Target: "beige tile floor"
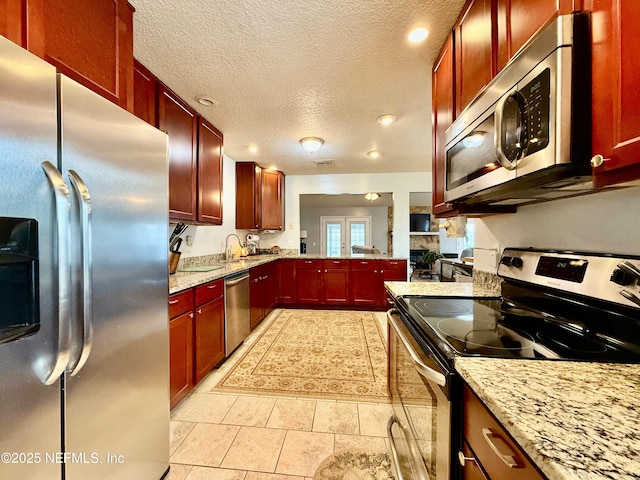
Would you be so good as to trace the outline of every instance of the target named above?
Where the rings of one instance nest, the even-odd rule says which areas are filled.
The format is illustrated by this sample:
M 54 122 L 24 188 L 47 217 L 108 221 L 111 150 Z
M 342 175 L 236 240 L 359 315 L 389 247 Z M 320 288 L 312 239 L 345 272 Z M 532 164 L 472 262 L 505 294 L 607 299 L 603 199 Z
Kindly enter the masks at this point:
M 171 470 L 166 480 L 289 480 L 311 478 L 322 461 L 333 452 L 354 447 L 378 451 L 387 449 L 386 424 L 391 412 L 390 404 L 382 404 L 256 395 L 243 395 L 211 393 L 211 388 L 274 319 L 278 311 L 274 311 L 245 341 L 243 345 L 219 368 L 211 372 L 171 413 Z M 386 332 L 385 315 L 379 314 L 378 319 Z

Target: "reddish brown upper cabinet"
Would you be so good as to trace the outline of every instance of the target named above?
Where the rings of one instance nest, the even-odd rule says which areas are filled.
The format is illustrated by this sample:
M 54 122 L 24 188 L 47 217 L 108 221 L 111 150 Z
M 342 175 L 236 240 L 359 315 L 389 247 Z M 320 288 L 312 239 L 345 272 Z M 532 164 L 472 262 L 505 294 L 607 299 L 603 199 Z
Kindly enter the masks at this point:
M 640 18 L 637 1 L 629 0 L 589 0 L 586 5 L 592 12 L 593 61 L 592 66 L 593 91 L 592 110 L 593 127 L 592 150 L 594 155 L 592 163 L 596 186 L 610 185 L 640 178 L 640 95 L 638 95 L 638 78 L 640 78 L 640 61 L 638 55 L 640 48 Z
M 283 230 L 284 220 L 284 173 L 275 170 L 265 169 L 253 162 L 238 162 L 236 166 L 236 228 L 254 230 Z
M 454 119 L 454 92 L 455 88 L 454 65 L 453 35 L 449 35 L 434 65 L 432 76 L 432 114 L 433 136 L 432 176 L 433 180 L 432 197 L 433 213 L 437 216 L 446 216 L 446 214 L 455 214 L 455 209 L 453 205 L 445 202 L 444 195 L 446 184 L 446 163 L 444 142 L 446 129 L 450 126 Z
M 0 5 L 0 33 L 55 66 L 59 71 L 127 110 L 133 111 L 133 7 L 125 0 L 96 0 L 89 2 L 73 0 L 3 0 Z
M 467 4 L 454 28 L 455 32 L 455 76 L 457 93 L 455 101 L 457 116 L 467 106 L 480 90 L 489 83 L 495 74 L 494 46 L 495 18 L 492 0 L 472 0 Z
M 198 194 L 197 199 L 197 220 L 202 223 L 222 225 L 222 184 L 223 162 L 223 136 L 221 132 L 200 117 L 198 124 L 198 155 L 197 162 L 198 166 L 197 187 Z
M 196 113 L 164 85 L 160 84 L 158 95 L 158 128 L 168 133 L 169 181 L 169 217 L 173 220 L 179 220 L 196 221 L 196 180 L 197 166 L 196 162 L 197 146 L 197 134 L 198 122 Z
M 535 33 L 561 14 L 567 14 L 581 9 L 583 0 L 497 0 L 497 67 L 500 71 L 514 55 Z
M 137 61 L 134 61 L 134 108 L 133 113 L 137 116 L 151 125 L 157 126 L 157 107 L 156 103 L 159 83 L 155 76 L 145 67 Z

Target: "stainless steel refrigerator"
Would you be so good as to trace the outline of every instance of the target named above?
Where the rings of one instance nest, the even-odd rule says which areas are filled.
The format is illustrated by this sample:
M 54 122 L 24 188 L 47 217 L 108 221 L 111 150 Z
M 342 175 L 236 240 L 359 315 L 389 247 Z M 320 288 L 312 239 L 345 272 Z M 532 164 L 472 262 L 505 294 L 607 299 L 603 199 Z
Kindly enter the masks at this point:
M 57 72 L 53 67 L 0 36 L 0 302 L 0 478 L 31 480 L 157 480 L 167 472 L 169 457 L 169 400 L 167 294 L 168 175 L 165 134 Z

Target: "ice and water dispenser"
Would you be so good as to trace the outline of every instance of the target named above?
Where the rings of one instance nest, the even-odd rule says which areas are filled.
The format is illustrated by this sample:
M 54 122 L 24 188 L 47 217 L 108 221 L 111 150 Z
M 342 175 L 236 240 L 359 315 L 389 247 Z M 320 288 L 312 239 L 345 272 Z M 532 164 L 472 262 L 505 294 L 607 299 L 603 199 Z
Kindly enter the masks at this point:
M 37 332 L 40 325 L 38 299 L 38 271 L 38 240 L 37 221 L 32 219 L 0 217 L 0 344 L 13 341 Z

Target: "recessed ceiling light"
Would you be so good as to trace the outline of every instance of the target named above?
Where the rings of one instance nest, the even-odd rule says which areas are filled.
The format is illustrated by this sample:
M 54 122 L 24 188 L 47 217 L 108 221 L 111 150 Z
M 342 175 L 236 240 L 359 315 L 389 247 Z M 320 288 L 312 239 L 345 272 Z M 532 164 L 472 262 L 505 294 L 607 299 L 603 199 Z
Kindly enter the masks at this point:
M 257 153 L 258 151 L 258 147 L 255 145 L 248 145 L 247 148 L 248 151 L 252 153 Z
M 372 150 L 368 152 L 367 153 L 367 154 L 369 157 L 374 159 L 379 157 L 380 156 L 380 152 L 376 150 Z
M 384 126 L 388 126 L 389 125 L 395 121 L 397 117 L 395 115 L 391 114 L 385 114 L 378 117 L 376 118 L 377 122 Z
M 312 153 L 316 152 L 320 148 L 324 142 L 324 140 L 318 137 L 305 137 L 300 139 L 300 143 L 307 152 Z
M 218 104 L 218 101 L 208 96 L 204 95 L 199 95 L 195 97 L 198 102 L 202 105 L 207 106 L 214 106 Z
M 425 40 L 427 37 L 429 33 L 427 29 L 425 28 L 420 27 L 413 30 L 409 33 L 408 37 L 407 37 L 409 42 L 414 43 L 419 43 Z

